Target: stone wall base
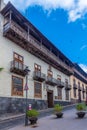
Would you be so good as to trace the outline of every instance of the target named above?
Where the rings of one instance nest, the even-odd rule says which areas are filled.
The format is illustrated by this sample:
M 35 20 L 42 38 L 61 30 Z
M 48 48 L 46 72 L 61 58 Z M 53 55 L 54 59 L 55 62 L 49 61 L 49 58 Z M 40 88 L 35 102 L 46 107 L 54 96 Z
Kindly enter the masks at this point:
M 15 113 L 13 114 L 17 113 L 15 114 L 20 113 L 24 113 L 26 108 L 26 100 L 25 98 L 14 98 L 10 97 L 12 98 L 8 97 L 0 97 L 0 116 L 1 114 L 10 113 Z M 48 108 L 47 101 L 48 100 L 39 100 L 33 99 L 29 99 L 27 100 L 28 104 L 29 107 L 29 104 L 32 104 L 32 108 L 35 109 L 39 110 L 46 109 Z M 64 106 L 66 105 L 70 105 L 71 103 L 72 102 L 60 101 L 54 101 L 54 104 L 57 104 L 58 103 Z M 28 109 L 30 107 L 27 108 Z
M 0 97 L 0 114 L 11 113 L 24 113 L 26 108 L 26 99 L 24 98 L 14 98 L 4 97 Z M 27 101 L 28 107 L 30 103 L 31 105 L 32 103 L 32 108 L 39 110 L 44 109 L 48 108 L 47 107 L 47 101 L 46 100 L 42 100 L 28 99 Z

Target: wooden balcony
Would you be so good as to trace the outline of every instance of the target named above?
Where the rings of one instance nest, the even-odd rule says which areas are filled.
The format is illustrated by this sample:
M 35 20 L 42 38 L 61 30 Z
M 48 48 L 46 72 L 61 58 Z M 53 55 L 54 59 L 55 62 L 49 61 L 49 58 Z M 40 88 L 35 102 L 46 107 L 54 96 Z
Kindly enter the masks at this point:
M 8 38 L 14 42 L 18 45 L 20 46 L 29 52 L 40 58 L 46 62 L 52 64 L 53 66 L 61 71 L 66 74 L 69 75 L 73 74 L 73 69 L 71 67 L 67 65 L 59 59 L 59 57 L 54 55 L 53 53 L 44 46 L 32 36 L 22 28 L 16 23 L 11 20 L 12 21 L 7 21 L 5 25 L 3 27 L 3 35 Z
M 57 85 L 59 88 L 63 88 L 64 86 L 64 82 L 60 81 L 57 81 L 58 84 Z
M 27 75 L 26 74 L 25 69 L 27 66 L 21 63 L 14 60 L 12 61 L 11 62 L 10 72 L 23 76 Z
M 57 80 L 52 77 L 47 77 L 46 80 L 46 84 L 48 84 L 52 86 L 56 86 L 57 84 Z
M 78 89 L 77 84 L 73 84 L 73 89 L 77 89 L 77 87 Z
M 33 79 L 41 82 L 45 81 L 46 77 L 47 76 L 39 71 L 34 71 L 33 75 Z
M 65 84 L 65 89 L 67 90 L 71 90 L 71 85 L 67 84 Z

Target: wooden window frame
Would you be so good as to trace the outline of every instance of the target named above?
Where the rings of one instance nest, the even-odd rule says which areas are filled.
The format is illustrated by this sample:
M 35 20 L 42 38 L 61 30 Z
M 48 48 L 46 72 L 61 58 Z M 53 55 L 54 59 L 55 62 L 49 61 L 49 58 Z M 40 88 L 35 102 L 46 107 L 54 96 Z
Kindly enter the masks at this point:
M 62 100 L 62 88 L 57 88 L 58 94 L 58 99 Z M 61 91 L 61 94 L 59 94 L 59 91 Z
M 13 54 L 13 59 L 19 62 L 24 63 L 24 57 L 19 54 L 15 52 Z M 15 58 L 15 55 L 19 56 L 17 57 L 19 58 Z M 23 58 L 22 59 L 21 61 L 19 57 Z
M 36 71 L 40 71 L 41 73 L 41 65 L 39 65 L 35 63 L 34 65 L 34 69 L 35 73 Z M 37 70 L 36 67 L 35 66 L 37 66 Z M 40 70 L 39 68 L 40 66 Z
M 53 72 L 48 69 L 47 73 L 47 77 L 53 77 Z
M 15 52 L 13 54 L 14 66 L 15 68 L 16 63 L 15 65 L 16 61 L 18 65 L 18 69 L 20 69 L 20 63 L 21 65 L 21 69 L 23 69 L 24 65 L 24 57 Z M 15 56 L 16 54 L 18 57 L 17 59 Z M 20 60 L 20 56 L 22 59 L 23 60 Z
M 57 75 L 57 79 L 61 84 L 61 76 L 59 75 Z
M 34 81 L 34 97 L 37 98 L 42 98 L 42 84 L 41 82 Z M 41 85 L 40 88 L 41 86 L 41 91 L 40 89 L 41 93 L 37 93 L 39 94 L 35 93 L 35 84 L 38 83 Z
M 85 99 L 85 93 L 83 92 L 82 91 L 83 99 Z M 84 84 L 82 84 L 82 88 L 84 91 Z
M 74 99 L 75 97 L 76 99 L 77 94 L 76 96 L 76 89 L 73 88 Z
M 65 92 L 66 94 L 65 94 L 66 95 L 66 100 L 69 100 L 69 91 L 68 90 L 65 90 Z M 68 94 L 67 93 L 68 93 Z M 68 95 L 68 96 L 67 95 Z
M 73 93 L 75 99 L 77 96 L 76 91 L 77 90 L 73 88 Z M 74 77 L 73 81 L 73 85 L 76 85 L 76 79 Z
M 18 78 L 22 80 L 22 90 L 23 88 L 24 81 L 23 78 L 16 76 L 12 75 L 12 83 L 11 92 L 11 96 L 18 96 L 23 97 L 23 89 L 22 91 L 22 95 L 14 94 L 13 93 L 13 80 L 14 76 L 16 78 Z
M 68 85 L 68 79 L 65 79 L 65 84 Z

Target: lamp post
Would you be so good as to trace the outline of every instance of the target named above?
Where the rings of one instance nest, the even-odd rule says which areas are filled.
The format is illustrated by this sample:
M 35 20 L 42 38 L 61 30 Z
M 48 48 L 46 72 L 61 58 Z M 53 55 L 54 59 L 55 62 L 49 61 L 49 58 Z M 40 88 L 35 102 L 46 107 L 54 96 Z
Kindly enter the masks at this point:
M 24 90 L 26 91 L 26 107 L 25 120 L 25 126 L 29 125 L 28 124 L 27 109 L 28 105 L 27 103 L 28 93 L 28 76 L 30 71 L 28 67 L 26 67 L 24 71 L 25 71 L 26 77 L 26 82 Z

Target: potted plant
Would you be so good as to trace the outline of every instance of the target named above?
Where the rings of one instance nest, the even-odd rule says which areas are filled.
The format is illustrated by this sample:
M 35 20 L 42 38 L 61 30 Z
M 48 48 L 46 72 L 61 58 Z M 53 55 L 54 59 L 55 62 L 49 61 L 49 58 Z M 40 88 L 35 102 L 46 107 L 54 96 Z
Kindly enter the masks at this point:
M 86 105 L 83 103 L 78 103 L 76 106 L 77 113 L 76 113 L 78 117 L 79 118 L 83 118 L 85 115 Z
M 38 120 L 37 116 L 38 118 L 39 112 L 37 110 L 33 109 L 32 110 L 28 110 L 27 112 L 27 116 L 31 124 L 33 124 L 37 123 L 37 118 Z
M 56 118 L 61 118 L 63 116 L 62 109 L 63 111 L 63 106 L 59 105 L 61 104 L 56 104 L 54 107 L 54 111 L 56 116 L 58 117 Z
M 0 68 L 0 71 L 4 70 L 2 69 L 4 68 Z

